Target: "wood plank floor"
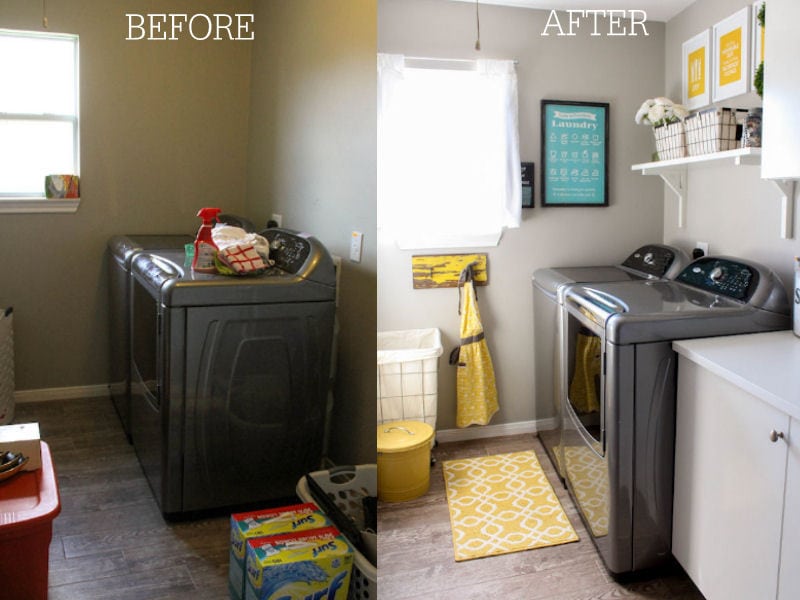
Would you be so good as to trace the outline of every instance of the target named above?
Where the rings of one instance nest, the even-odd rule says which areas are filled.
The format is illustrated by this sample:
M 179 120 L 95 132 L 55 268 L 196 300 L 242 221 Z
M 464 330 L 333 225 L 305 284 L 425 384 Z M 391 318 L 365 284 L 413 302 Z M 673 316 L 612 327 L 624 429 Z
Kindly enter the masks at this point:
M 431 490 L 424 496 L 411 502 L 379 505 L 379 600 L 430 599 L 576 600 L 630 598 L 685 600 L 703 598 L 684 574 L 676 573 L 634 583 L 618 584 L 607 574 L 565 489 L 560 485 L 538 439 L 533 434 L 476 441 L 442 444 L 433 450 L 437 460 L 431 475 Z M 92 399 L 17 404 L 15 423 L 39 421 L 43 439 L 50 444 L 60 484 L 62 511 L 53 524 L 53 538 L 50 548 L 49 600 L 86 600 L 112 598 L 122 600 L 222 600 L 227 598 L 228 516 L 173 523 L 164 521 L 141 470 L 132 447 L 128 444 L 110 400 Z M 459 563 L 454 563 L 448 511 L 441 469 L 443 460 L 524 450 L 533 448 L 582 541 L 570 544 Z
M 60 488 L 62 511 L 53 523 L 53 537 L 50 547 L 49 600 L 83 600 L 113 598 L 117 600 L 149 600 L 164 599 L 219 600 L 227 598 L 229 523 L 227 516 L 174 523 L 165 522 L 151 493 L 132 447 L 127 441 L 110 399 L 91 399 L 17 404 L 15 423 L 39 421 L 42 439 L 50 445 Z
M 439 444 L 434 450 L 436 463 L 432 470 L 430 491 L 419 499 L 404 503 L 379 503 L 379 596 L 381 600 L 433 599 L 438 600 L 502 599 L 507 600 L 590 600 L 628 598 L 683 600 L 702 600 L 702 596 L 684 573 L 679 569 L 640 581 L 618 584 L 607 572 L 566 490 L 560 482 L 538 438 L 531 434 L 464 442 Z M 441 464 L 445 460 L 520 451 L 534 449 L 580 539 L 579 542 L 457 563 L 454 561 L 449 517 Z

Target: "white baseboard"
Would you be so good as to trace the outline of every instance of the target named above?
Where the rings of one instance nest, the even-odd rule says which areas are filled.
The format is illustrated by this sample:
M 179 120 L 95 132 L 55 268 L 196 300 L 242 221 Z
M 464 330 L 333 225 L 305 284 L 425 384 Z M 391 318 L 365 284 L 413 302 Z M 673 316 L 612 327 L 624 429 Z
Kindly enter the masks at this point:
M 38 402 L 54 400 L 63 400 L 100 397 L 109 397 L 110 393 L 110 386 L 107 384 L 100 384 L 96 385 L 52 388 L 21 390 L 14 391 L 14 402 L 21 403 Z
M 533 433 L 544 430 L 554 429 L 557 425 L 557 420 L 553 418 L 518 422 L 457 429 L 436 430 L 436 438 L 438 442 L 450 442 L 471 440 L 529 433 Z

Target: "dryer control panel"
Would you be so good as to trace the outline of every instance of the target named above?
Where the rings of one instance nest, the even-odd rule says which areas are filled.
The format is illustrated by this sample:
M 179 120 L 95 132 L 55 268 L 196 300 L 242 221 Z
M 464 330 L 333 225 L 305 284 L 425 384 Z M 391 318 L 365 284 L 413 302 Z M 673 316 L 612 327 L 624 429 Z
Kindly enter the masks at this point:
M 675 253 L 666 247 L 653 245 L 645 245 L 633 252 L 622 264 L 623 266 L 654 277 L 660 278 L 664 277 L 675 259 Z
M 688 266 L 678 275 L 677 280 L 712 293 L 723 295 L 741 301 L 748 301 L 758 284 L 758 272 L 750 266 L 723 258 L 706 257 L 699 259 Z

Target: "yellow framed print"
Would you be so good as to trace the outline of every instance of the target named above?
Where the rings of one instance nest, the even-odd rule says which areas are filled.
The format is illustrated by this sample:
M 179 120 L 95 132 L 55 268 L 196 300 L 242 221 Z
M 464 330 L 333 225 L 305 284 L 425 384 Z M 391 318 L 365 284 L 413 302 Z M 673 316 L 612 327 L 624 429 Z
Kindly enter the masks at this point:
M 690 110 L 701 108 L 710 104 L 711 98 L 710 88 L 711 58 L 710 35 L 709 30 L 705 30 L 683 43 L 682 48 L 682 103 Z
M 751 79 L 749 43 L 750 33 L 750 15 L 752 8 L 747 6 L 713 26 L 713 77 L 712 100 L 716 102 L 746 93 Z
M 759 66 L 764 60 L 765 27 L 760 24 L 758 16 L 765 4 L 765 0 L 759 0 L 753 4 L 752 9 L 751 21 L 752 25 L 752 50 L 751 79 L 751 91 L 756 91 L 754 82 L 755 78 L 755 74 Z

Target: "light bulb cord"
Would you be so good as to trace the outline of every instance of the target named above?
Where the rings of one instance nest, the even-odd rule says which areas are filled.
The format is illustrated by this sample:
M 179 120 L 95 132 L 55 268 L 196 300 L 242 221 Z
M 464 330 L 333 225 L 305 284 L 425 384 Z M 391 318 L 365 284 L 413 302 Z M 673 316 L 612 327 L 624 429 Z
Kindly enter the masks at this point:
M 479 5 L 479 0 L 476 0 L 475 4 L 476 8 L 476 19 L 477 35 L 475 45 L 475 50 L 479 51 L 481 50 L 480 37 L 480 28 Z

